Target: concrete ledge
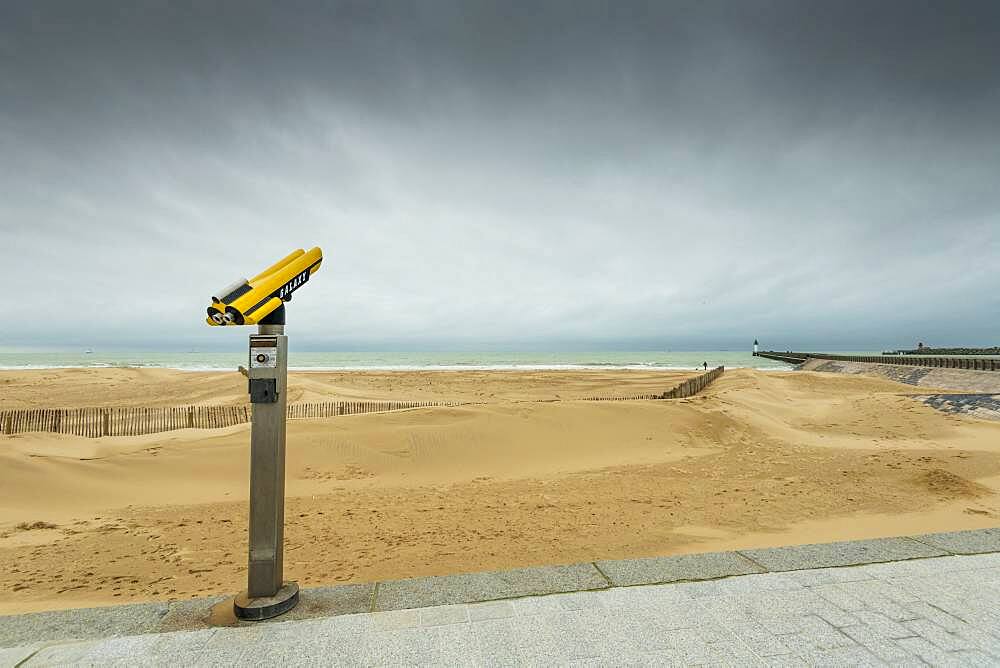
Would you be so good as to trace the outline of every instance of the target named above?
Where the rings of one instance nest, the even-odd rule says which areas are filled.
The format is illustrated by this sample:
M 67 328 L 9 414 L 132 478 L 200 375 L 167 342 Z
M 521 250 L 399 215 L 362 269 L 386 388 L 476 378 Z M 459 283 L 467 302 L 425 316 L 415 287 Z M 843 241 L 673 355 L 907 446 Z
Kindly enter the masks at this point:
M 266 622 L 245 622 L 232 619 L 228 625 L 261 627 L 280 622 L 360 613 L 479 602 L 627 586 L 716 579 L 746 574 L 847 566 L 954 555 L 1000 553 L 1000 527 L 987 529 L 890 538 L 632 560 L 608 560 L 591 563 L 518 569 L 507 571 L 418 578 L 395 581 L 302 589 L 300 604 L 291 612 Z M 116 637 L 210 628 L 211 607 L 233 598 L 218 596 L 166 603 L 162 602 L 34 613 L 0 617 L 0 666 L 19 661 L 21 646 L 93 640 Z M 1 649 L 17 647 L 17 652 Z
M 5 667 L 9 666 L 13 667 L 18 666 L 27 659 L 36 654 L 36 652 L 45 645 L 42 643 L 32 643 L 34 644 L 4 649 L 0 649 L 0 666 Z
M 1000 552 L 1000 527 L 984 529 L 922 535 L 914 536 L 913 539 L 939 549 L 945 550 L 953 554 L 962 555 L 980 554 L 994 552 Z
M 34 642 L 68 639 L 91 639 L 142 634 L 158 629 L 160 620 L 168 612 L 168 603 L 151 603 L 33 613 L 21 615 L 0 617 L 0 647 L 8 647 Z
M 951 553 L 927 544 L 903 537 L 804 545 L 765 549 L 740 550 L 740 553 L 772 572 L 833 567 L 840 567 L 919 558 L 946 556 Z
M 462 603 L 470 603 L 528 596 L 608 588 L 609 584 L 592 563 L 565 566 L 550 566 L 506 571 L 419 578 L 380 583 L 377 588 L 374 611 L 384 611 Z
M 630 560 L 600 561 L 595 564 L 608 578 L 613 586 L 626 586 L 667 583 L 682 581 L 714 579 L 730 576 L 765 572 L 763 568 L 736 552 L 723 552 Z
M 69 639 L 88 640 L 153 633 L 198 630 L 210 627 L 210 618 L 213 606 L 228 601 L 232 601 L 233 597 L 217 596 L 165 603 L 149 603 L 32 613 L 0 617 L 0 648 L 24 644 L 30 642 L 49 642 Z M 306 589 L 300 593 L 300 603 L 296 608 L 273 621 L 279 622 L 370 612 L 375 583 L 366 583 Z M 228 626 L 259 626 L 262 622 L 248 622 L 237 620 L 234 615 Z

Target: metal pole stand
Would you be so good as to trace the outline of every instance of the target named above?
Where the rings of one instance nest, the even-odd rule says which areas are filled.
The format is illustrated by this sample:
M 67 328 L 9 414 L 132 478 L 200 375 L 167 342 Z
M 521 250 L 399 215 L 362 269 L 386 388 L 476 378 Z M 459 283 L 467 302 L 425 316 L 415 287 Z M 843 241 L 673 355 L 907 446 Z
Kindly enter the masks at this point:
M 294 608 L 300 597 L 297 583 L 283 581 L 283 545 L 287 380 L 287 338 L 284 334 L 285 310 L 283 304 L 259 324 L 258 334 L 250 336 L 248 374 L 250 399 L 252 406 L 248 588 L 234 599 L 234 612 L 237 617 L 248 620 L 261 620 L 274 617 Z

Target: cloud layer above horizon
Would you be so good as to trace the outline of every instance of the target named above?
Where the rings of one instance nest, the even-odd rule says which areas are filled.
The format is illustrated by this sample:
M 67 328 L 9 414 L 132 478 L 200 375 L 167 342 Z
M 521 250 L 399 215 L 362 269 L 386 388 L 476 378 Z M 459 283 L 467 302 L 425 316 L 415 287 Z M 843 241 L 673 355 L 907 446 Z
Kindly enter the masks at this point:
M 323 246 L 327 262 L 290 306 L 289 331 L 311 346 L 478 346 L 640 343 L 668 347 L 718 347 L 758 337 L 773 347 L 963 345 L 1000 343 L 1000 4 L 993 2 L 754 2 L 495 3 L 459 2 L 5 3 L 0 12 L 0 278 L 11 291 L 2 345 L 241 345 L 245 334 L 208 330 L 202 315 L 212 290 L 257 271 L 294 247 Z

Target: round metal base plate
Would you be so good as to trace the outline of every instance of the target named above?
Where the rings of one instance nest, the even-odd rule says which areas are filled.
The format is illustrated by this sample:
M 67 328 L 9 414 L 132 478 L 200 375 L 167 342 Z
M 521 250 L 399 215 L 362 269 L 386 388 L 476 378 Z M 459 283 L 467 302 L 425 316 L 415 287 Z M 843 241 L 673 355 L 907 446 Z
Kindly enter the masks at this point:
M 245 590 L 234 599 L 234 613 L 240 619 L 257 621 L 272 618 L 282 614 L 294 608 L 299 600 L 299 588 L 296 582 L 286 582 L 273 597 L 265 597 L 249 598 Z

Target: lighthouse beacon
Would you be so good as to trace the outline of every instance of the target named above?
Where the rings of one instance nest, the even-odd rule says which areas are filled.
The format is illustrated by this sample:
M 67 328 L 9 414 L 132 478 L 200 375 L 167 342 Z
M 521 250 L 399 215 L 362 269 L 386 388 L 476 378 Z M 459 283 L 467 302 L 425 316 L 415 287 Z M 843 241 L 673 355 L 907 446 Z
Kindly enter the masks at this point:
M 757 357 L 758 351 L 758 340 L 755 339 L 753 345 L 753 355 Z

